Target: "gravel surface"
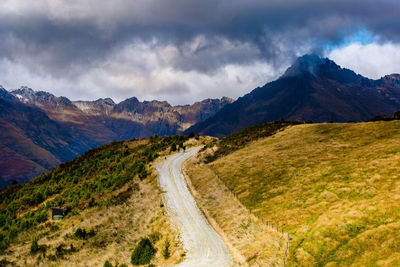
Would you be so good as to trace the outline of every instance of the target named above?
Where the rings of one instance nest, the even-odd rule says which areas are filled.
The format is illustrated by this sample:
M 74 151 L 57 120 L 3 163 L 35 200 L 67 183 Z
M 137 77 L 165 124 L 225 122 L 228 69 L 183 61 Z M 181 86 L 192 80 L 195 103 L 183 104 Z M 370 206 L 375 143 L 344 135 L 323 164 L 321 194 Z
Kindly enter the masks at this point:
M 193 197 L 189 191 L 184 177 L 181 171 L 182 163 L 191 156 L 198 152 L 199 148 L 195 148 L 185 152 L 177 153 L 169 157 L 157 166 L 161 188 L 166 191 L 165 198 L 165 202 L 167 210 L 172 219 L 173 224 L 178 228 L 186 253 L 186 257 L 184 261 L 176 266 L 194 267 L 195 266 L 233 266 L 233 262 L 232 257 L 227 247 L 220 236 L 210 225 L 205 217 L 199 209 Z

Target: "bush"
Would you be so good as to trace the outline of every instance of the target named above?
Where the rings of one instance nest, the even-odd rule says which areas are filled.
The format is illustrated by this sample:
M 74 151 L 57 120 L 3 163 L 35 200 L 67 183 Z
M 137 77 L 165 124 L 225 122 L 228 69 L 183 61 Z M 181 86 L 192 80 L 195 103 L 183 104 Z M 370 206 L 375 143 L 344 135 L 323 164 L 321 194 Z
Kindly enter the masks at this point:
M 74 236 L 81 239 L 86 239 L 88 237 L 93 237 L 95 235 L 95 231 L 92 229 L 87 232 L 86 229 L 82 228 L 79 228 L 75 231 Z
M 38 243 L 38 239 L 36 236 L 32 241 L 30 249 L 30 253 L 33 254 L 35 254 L 39 252 L 45 252 L 46 250 L 46 246 L 44 245 L 39 245 Z
M 150 262 L 154 255 L 156 251 L 151 242 L 148 238 L 142 238 L 138 244 L 133 251 L 131 257 L 131 263 L 134 265 L 142 265 L 150 263 Z
M 87 234 L 85 229 L 84 229 L 79 228 L 75 231 L 74 236 L 81 239 L 86 239 L 86 234 Z
M 113 266 L 110 262 L 109 260 L 106 260 L 103 266 L 104 267 L 113 267 Z
M 36 213 L 35 217 L 34 218 L 35 222 L 39 223 L 47 221 L 48 217 L 46 210 L 43 210 L 43 211 Z
M 174 142 L 171 146 L 171 151 L 174 152 L 177 150 L 177 147 L 175 143 Z
M 170 247 L 170 243 L 168 239 L 167 239 L 164 245 L 163 253 L 162 253 L 164 258 L 167 259 L 170 257 L 170 253 L 169 249 Z
M 39 250 L 39 247 L 37 238 L 34 238 L 32 241 L 30 249 L 30 253 L 32 254 L 36 254 Z

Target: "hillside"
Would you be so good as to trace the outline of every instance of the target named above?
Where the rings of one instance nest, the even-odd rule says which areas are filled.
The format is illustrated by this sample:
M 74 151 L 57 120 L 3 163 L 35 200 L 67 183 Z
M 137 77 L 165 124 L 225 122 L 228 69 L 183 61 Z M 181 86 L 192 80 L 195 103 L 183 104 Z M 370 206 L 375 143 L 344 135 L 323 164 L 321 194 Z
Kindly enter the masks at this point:
M 252 91 L 231 104 L 227 105 L 212 117 L 191 127 L 187 132 L 192 132 L 219 137 L 228 135 L 249 126 L 266 121 L 272 121 L 281 119 L 320 122 L 331 122 L 366 121 L 377 115 L 390 115 L 400 109 L 400 74 L 389 75 L 377 80 L 372 80 L 357 74 L 350 70 L 342 68 L 329 59 L 310 55 L 306 55 L 297 59 L 289 69 L 278 79 Z
M 207 99 L 190 105 L 180 106 L 172 106 L 166 102 L 156 101 L 147 101 L 141 102 L 134 97 L 117 104 L 109 98 L 92 101 L 72 101 L 64 97 L 57 97 L 47 92 L 37 91 L 25 87 L 9 92 L 0 86 L 0 152 L 0 186 L 9 185 L 12 181 L 25 182 L 32 178 L 56 167 L 59 163 L 68 161 L 90 149 L 110 142 L 154 135 L 172 135 L 183 131 L 192 125 L 213 115 L 225 105 L 232 102 L 230 98 L 214 99 Z
M 232 229 L 234 224 L 225 224 L 230 217 L 222 214 L 235 214 L 236 209 L 229 205 L 219 205 L 214 203 L 225 203 L 219 193 L 210 189 L 212 184 L 218 184 L 221 180 L 222 187 L 226 186 L 254 215 L 290 234 L 289 266 L 398 266 L 400 262 L 399 248 L 400 228 L 400 184 L 399 180 L 400 138 L 400 121 L 354 123 L 336 124 L 305 124 L 289 126 L 271 136 L 251 141 L 244 146 L 207 164 L 189 164 L 186 169 L 190 179 L 197 189 L 208 210 L 225 230 L 225 234 L 234 236 L 241 228 Z M 242 242 L 238 242 L 235 247 L 254 261 L 266 255 L 258 253 L 251 258 L 251 252 L 247 252 Z M 208 148 L 203 153 L 203 159 L 216 148 Z M 254 238 L 247 246 L 257 246 Z M 277 240 L 272 235 L 270 240 Z
M 114 142 L 92 150 L 38 177 L 23 185 L 16 185 L 2 189 L 0 193 L 0 263 L 15 266 L 69 266 L 73 265 L 100 266 L 108 259 L 113 263 L 130 263 L 132 250 L 139 243 L 140 239 L 148 237 L 157 250 L 156 254 L 152 262 L 156 264 L 169 264 L 179 262 L 184 256 L 181 246 L 165 212 L 158 181 L 154 166 L 160 156 L 169 155 L 171 144 L 181 144 L 189 139 L 184 136 L 169 136 L 118 142 Z M 63 207 L 65 218 L 58 221 L 51 220 L 48 213 L 51 207 Z M 170 257 L 164 257 L 162 252 L 168 242 Z M 200 142 L 193 138 L 190 142 Z

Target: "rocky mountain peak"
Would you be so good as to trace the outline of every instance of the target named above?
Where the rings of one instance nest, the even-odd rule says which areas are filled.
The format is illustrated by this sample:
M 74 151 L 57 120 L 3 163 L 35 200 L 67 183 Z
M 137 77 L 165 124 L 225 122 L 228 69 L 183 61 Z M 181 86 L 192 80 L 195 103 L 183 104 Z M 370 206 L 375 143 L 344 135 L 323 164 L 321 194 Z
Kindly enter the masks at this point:
M 15 90 L 11 91 L 11 95 L 12 94 L 16 97 L 21 101 L 27 103 L 33 100 L 35 93 L 32 89 L 26 86 L 21 86 L 20 88 Z
M 305 55 L 298 58 L 285 72 L 282 77 L 286 77 L 301 76 L 306 74 L 310 74 L 314 76 L 318 76 L 323 69 L 339 70 L 340 68 L 336 63 L 326 58 L 322 58 L 316 55 Z
M 0 99 L 9 100 L 9 101 L 11 100 L 15 100 L 15 97 L 8 92 L 4 87 L 0 85 Z
M 221 98 L 221 102 L 226 103 L 233 103 L 235 100 L 229 97 L 224 96 Z
M 400 74 L 389 74 L 391 75 L 387 75 L 383 77 L 384 80 L 393 81 L 400 82 Z
M 387 75 L 381 78 L 380 81 L 384 84 L 395 87 L 396 88 L 400 88 L 400 74 L 389 74 L 391 75 Z
M 99 99 L 98 99 L 94 102 L 96 103 L 110 106 L 114 106 L 115 104 L 115 102 L 110 98 L 101 98 Z
M 43 91 L 35 91 L 27 86 L 23 86 L 18 89 L 11 91 L 11 94 L 18 98 L 20 101 L 29 104 L 50 106 L 54 107 L 63 106 L 73 106 L 72 102 L 67 98 L 62 96 L 61 97 L 57 97 L 50 93 Z
M 295 77 L 301 77 L 305 75 L 310 75 L 314 77 L 320 78 L 324 78 L 336 80 L 342 83 L 350 83 L 360 79 L 369 80 L 357 74 L 351 70 L 344 68 L 342 68 L 333 61 L 327 58 L 322 58 L 316 55 L 305 55 L 298 58 L 286 71 L 280 78 Z

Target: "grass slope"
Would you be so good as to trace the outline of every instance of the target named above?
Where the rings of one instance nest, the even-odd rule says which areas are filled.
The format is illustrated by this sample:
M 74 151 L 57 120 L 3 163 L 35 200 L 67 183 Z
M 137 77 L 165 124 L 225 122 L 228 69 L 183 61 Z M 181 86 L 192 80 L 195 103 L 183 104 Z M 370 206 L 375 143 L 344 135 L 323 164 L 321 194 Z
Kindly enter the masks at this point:
M 159 252 L 152 263 L 159 264 L 171 264 L 181 260 L 183 251 L 170 224 L 162 204 L 162 199 L 154 164 L 158 157 L 169 154 L 171 144 L 186 142 L 188 138 L 184 136 L 171 136 L 161 138 L 157 137 L 120 142 L 114 142 L 89 151 L 82 156 L 60 166 L 53 170 L 34 179 L 26 184 L 11 186 L 0 191 L 0 246 L 1 250 L 0 261 L 3 265 L 8 262 L 18 266 L 49 265 L 65 266 L 78 265 L 101 265 L 109 258 L 114 262 L 129 263 L 133 247 L 142 237 L 149 236 Z M 62 221 L 52 221 L 48 216 L 49 207 L 62 207 L 67 215 Z M 167 241 L 171 243 L 170 248 L 171 257 L 165 260 L 161 255 L 162 247 Z M 30 247 L 33 239 L 39 240 L 32 252 Z M 91 234 L 84 235 L 74 234 L 81 229 Z
M 242 149 L 220 158 L 208 165 L 239 198 L 242 202 L 256 214 L 267 220 L 277 223 L 292 236 L 290 251 L 289 266 L 400 266 L 400 121 L 339 124 L 311 124 L 291 126 L 273 136 L 254 141 Z
M 191 158 L 184 165 L 184 172 L 193 195 L 197 203 L 211 224 L 222 237 L 232 254 L 235 261 L 240 266 L 283 266 L 284 262 L 287 236 L 267 225 L 259 218 L 250 213 L 248 209 L 239 202 L 235 197 L 218 178 L 207 165 L 201 163 L 201 159 Z
M 213 142 L 209 143 L 203 150 L 214 147 L 214 146 L 218 146 L 218 150 L 211 154 L 206 156 L 205 161 L 208 163 L 213 161 L 221 157 L 229 154 L 243 147 L 248 143 L 261 138 L 265 137 L 270 136 L 284 129 L 289 126 L 293 125 L 302 124 L 302 122 L 292 121 L 286 121 L 282 120 L 278 121 L 265 122 L 251 126 L 220 139 L 214 139 Z

